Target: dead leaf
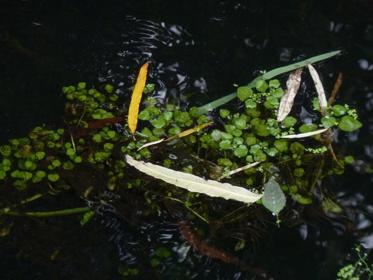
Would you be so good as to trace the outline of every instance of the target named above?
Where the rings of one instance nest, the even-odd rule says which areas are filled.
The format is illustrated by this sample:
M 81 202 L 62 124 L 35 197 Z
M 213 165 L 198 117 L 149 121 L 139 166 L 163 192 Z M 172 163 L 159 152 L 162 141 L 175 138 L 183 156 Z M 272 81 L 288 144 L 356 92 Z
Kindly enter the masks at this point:
M 204 128 L 209 126 L 213 124 L 213 122 L 209 122 L 207 123 L 198 125 L 194 127 L 183 131 L 174 136 L 167 138 L 162 138 L 162 139 L 147 143 L 138 148 L 138 151 L 146 147 L 152 146 L 163 142 L 166 141 L 170 141 L 178 138 L 182 138 L 199 131 Z
M 236 186 L 226 183 L 222 183 L 212 180 L 206 180 L 195 175 L 174 170 L 150 163 L 135 160 L 131 156 L 127 155 L 125 157 L 128 164 L 134 167 L 138 170 L 150 176 L 181 188 L 186 189 L 191 192 L 201 193 L 213 197 L 220 197 L 226 199 L 230 199 L 250 204 L 255 202 L 261 198 L 263 194 L 258 194 L 250 191 L 242 187 Z
M 304 138 L 312 136 L 323 133 L 324 132 L 328 130 L 330 128 L 323 128 L 318 130 L 305 133 L 298 134 L 286 135 L 279 138 L 283 138 L 292 139 L 297 138 Z
M 325 110 L 328 104 L 327 103 L 325 92 L 320 78 L 316 70 L 312 65 L 312 64 L 307 65 L 307 66 L 314 83 L 318 96 L 320 107 L 322 113 L 326 111 Z
M 140 104 L 142 97 L 143 92 L 146 84 L 148 68 L 149 63 L 148 62 L 141 66 L 136 83 L 133 90 L 128 114 L 128 125 L 131 132 L 133 135 L 136 131 L 138 121 L 138 117 Z
M 165 141 L 167 139 L 163 138 L 159 140 L 146 143 L 137 149 L 137 151 L 139 151 L 147 147 L 155 145 Z
M 189 129 L 183 131 L 174 136 L 171 137 L 166 140 L 172 140 L 176 138 L 182 138 L 199 131 L 206 127 L 207 127 L 213 124 L 213 122 L 209 122 L 207 123 L 201 124 Z
M 232 175 L 240 172 L 250 168 L 254 167 L 262 162 L 253 162 L 255 163 L 251 163 L 239 168 L 233 170 L 229 172 L 224 174 L 218 179 L 219 181 L 224 178 L 228 177 Z
M 302 68 L 300 68 L 290 74 L 288 79 L 286 83 L 287 88 L 286 92 L 281 99 L 281 100 L 277 116 L 277 121 L 279 122 L 283 121 L 290 112 L 294 103 L 294 100 L 297 93 L 299 89 L 301 81 Z

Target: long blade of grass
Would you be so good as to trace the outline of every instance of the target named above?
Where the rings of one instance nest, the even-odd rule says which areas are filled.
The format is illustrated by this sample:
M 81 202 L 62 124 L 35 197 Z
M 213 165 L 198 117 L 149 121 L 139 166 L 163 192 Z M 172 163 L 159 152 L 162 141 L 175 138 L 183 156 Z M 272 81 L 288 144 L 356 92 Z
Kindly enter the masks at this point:
M 296 69 L 304 67 L 308 65 L 328 59 L 341 53 L 339 49 L 338 51 L 334 51 L 315 56 L 295 63 L 285 66 L 276 68 L 269 71 L 260 76 L 257 77 L 248 84 L 248 88 L 249 87 L 253 88 L 258 80 L 262 79 L 267 80 L 271 79 L 279 75 L 296 70 Z M 202 114 L 206 113 L 223 105 L 227 103 L 235 98 L 238 93 L 234 92 L 204 105 L 198 108 L 198 114 Z

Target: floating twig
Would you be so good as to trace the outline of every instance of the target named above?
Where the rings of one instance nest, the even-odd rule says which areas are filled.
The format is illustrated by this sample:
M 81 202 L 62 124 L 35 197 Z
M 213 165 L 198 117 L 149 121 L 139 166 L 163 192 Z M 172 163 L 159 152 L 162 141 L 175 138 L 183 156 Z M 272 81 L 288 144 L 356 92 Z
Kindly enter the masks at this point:
M 341 86 L 343 82 L 343 74 L 340 72 L 339 72 L 335 83 L 333 87 L 332 92 L 329 98 L 328 103 L 329 106 L 333 104 L 334 103 L 337 96 L 339 92 Z
M 219 181 L 224 178 L 228 177 L 232 175 L 240 172 L 250 168 L 254 167 L 262 162 L 253 162 L 255 163 L 251 163 L 239 168 L 233 170 L 224 174 L 220 177 L 218 178 L 218 182 Z

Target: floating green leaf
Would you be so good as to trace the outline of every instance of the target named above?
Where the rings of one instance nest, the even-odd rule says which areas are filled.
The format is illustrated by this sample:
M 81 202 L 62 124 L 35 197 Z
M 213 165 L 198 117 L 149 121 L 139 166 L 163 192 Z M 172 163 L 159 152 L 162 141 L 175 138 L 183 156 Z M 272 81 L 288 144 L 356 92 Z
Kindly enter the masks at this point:
M 343 116 L 341 119 L 338 127 L 342 130 L 347 132 L 351 132 L 358 129 L 362 126 L 361 122 L 351 116 Z
M 264 192 L 262 200 L 264 206 L 275 215 L 278 215 L 283 208 L 285 207 L 286 203 L 286 198 L 280 186 L 275 180 L 272 176 L 266 184 L 264 184 Z

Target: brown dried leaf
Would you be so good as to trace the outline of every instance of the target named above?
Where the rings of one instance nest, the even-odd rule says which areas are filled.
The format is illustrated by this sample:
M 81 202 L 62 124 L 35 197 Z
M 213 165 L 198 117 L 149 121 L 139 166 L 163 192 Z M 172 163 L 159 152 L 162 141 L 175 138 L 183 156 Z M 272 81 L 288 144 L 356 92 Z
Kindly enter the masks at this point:
M 279 122 L 283 121 L 290 112 L 294 103 L 294 100 L 297 93 L 299 89 L 301 81 L 302 68 L 300 68 L 290 74 L 288 79 L 286 83 L 287 88 L 286 92 L 281 99 L 281 100 L 277 116 L 277 121 Z

